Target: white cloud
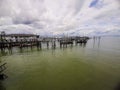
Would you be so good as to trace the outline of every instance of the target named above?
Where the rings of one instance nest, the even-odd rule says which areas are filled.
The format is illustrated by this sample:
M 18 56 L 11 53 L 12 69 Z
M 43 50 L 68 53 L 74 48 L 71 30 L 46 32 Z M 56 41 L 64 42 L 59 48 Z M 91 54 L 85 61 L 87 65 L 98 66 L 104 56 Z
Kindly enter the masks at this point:
M 120 0 L 96 0 L 96 3 L 95 0 L 23 0 L 25 1 L 19 0 L 0 0 L 0 31 L 6 31 L 6 33 L 35 33 L 42 34 L 42 35 L 47 33 L 48 34 L 58 34 L 67 33 L 76 35 L 91 34 L 100 34 L 109 30 L 109 31 L 108 35 L 110 32 L 114 34 L 113 31 L 118 32 L 118 34 L 120 34 L 119 30 L 120 26 L 119 27 L 120 21 L 120 10 L 119 12 L 120 6 Z M 92 6 L 89 5 L 92 3 Z

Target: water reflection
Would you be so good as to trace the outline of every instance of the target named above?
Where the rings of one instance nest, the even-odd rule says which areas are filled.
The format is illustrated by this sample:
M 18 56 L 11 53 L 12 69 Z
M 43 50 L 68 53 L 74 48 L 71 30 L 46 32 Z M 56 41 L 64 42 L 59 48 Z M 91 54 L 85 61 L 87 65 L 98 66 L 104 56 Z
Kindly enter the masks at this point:
M 36 51 L 41 51 L 42 49 L 42 48 L 40 49 L 35 47 L 31 47 L 31 48 L 26 47 L 24 48 L 13 48 L 9 50 L 4 50 L 0 51 L 0 56 L 4 56 L 9 55 L 16 53 L 20 53 L 21 55 L 21 53 L 32 52 L 38 50 Z M 61 47 L 60 46 L 58 42 L 57 43 L 53 43 L 51 46 L 51 48 L 52 50 L 59 49 L 59 48 L 64 50 L 64 49 L 68 48 L 72 49 L 75 45 L 75 42 L 72 43 L 74 44 L 66 44 Z M 80 45 L 78 46 L 85 48 L 87 44 L 87 39 L 86 42 L 84 42 L 76 44 L 76 45 Z M 50 50 L 49 45 L 47 45 L 47 48 L 45 48 L 43 47 L 43 51 L 45 49 L 46 50 Z
M 100 45 L 101 37 L 98 37 L 98 48 L 100 48 Z
M 101 38 L 102 37 L 93 37 L 93 47 L 94 49 L 97 45 L 97 48 L 100 48 Z
M 95 46 L 95 38 L 93 38 L 93 49 Z
M 118 81 L 119 75 L 119 53 L 113 53 L 111 59 L 111 54 L 110 54 L 106 52 L 104 53 L 101 49 L 103 49 L 103 41 L 108 47 L 110 43 L 108 43 L 102 39 L 102 45 L 100 49 L 99 46 L 100 48 L 101 39 L 95 39 L 91 40 L 89 41 L 91 42 L 79 44 L 75 46 L 68 45 L 68 47 L 59 48 L 59 45 L 57 45 L 56 49 L 51 49 L 52 47 L 48 50 L 45 48 L 39 51 L 36 51 L 36 46 L 31 52 L 30 47 L 27 51 L 23 49 L 23 55 L 16 55 L 10 56 L 7 58 L 5 58 L 8 64 L 9 68 L 10 69 L 6 72 L 10 78 L 11 79 L 6 79 L 4 83 L 2 82 L 0 85 L 0 90 L 4 90 L 8 89 L 9 90 L 12 88 L 14 90 L 18 90 L 22 88 L 25 90 L 37 89 L 42 90 L 54 90 L 52 89 L 58 90 L 56 89 L 64 90 L 64 88 L 68 90 L 74 89 L 75 90 L 95 90 L 99 89 L 104 90 L 120 90 L 120 84 L 117 83 L 117 85 L 113 87 L 114 83 L 114 82 Z M 26 52 L 30 52 L 29 56 Z M 54 86 L 60 87 L 58 88 L 54 88 Z M 95 49 L 91 46 L 94 45 Z M 108 74 L 109 75 L 111 76 L 109 78 Z M 5 85 L 6 89 L 4 88 Z M 86 83 L 85 84 L 85 85 L 82 84 Z
M 83 47 L 86 47 L 86 44 L 88 43 L 83 43 Z
M 3 51 L 0 52 L 0 57 L 3 56 L 5 56 L 9 54 L 9 52 Z
M 87 44 L 87 41 L 82 43 L 76 44 L 76 46 L 79 45 L 81 47 L 85 48 Z

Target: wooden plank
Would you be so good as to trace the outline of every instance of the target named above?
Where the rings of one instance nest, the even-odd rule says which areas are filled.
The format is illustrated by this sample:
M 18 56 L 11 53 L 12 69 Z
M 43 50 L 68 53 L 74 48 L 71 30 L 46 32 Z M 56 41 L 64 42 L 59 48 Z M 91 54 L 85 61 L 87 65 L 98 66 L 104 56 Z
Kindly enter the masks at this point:
M 0 73 L 2 73 L 5 69 L 6 71 L 6 66 L 4 66 L 8 63 L 2 63 L 4 64 L 0 65 Z

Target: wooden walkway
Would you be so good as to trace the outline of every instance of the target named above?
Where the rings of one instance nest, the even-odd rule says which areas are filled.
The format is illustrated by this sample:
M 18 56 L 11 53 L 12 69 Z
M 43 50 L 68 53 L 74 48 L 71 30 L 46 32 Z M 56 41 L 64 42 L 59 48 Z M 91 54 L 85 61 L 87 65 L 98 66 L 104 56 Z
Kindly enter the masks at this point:
M 0 65 L 0 80 L 3 80 L 7 78 L 8 77 L 4 74 L 3 73 L 6 69 L 6 64 L 8 63 L 4 63 Z
M 0 65 L 0 75 L 5 69 L 6 71 L 6 64 L 8 63 L 2 63 L 4 64 Z
M 34 46 L 38 48 L 36 49 L 42 49 L 42 45 L 44 44 L 48 49 L 50 46 L 50 44 L 52 48 L 56 48 L 56 43 L 58 43 L 60 47 L 60 48 L 65 47 L 67 47 L 69 45 L 73 46 L 75 41 L 76 46 L 78 44 L 83 44 L 81 43 L 86 44 L 89 38 L 87 37 L 76 37 L 74 38 L 60 38 L 54 39 L 56 38 L 48 39 L 49 38 L 41 40 L 37 39 L 33 39 L 29 40 L 29 39 L 22 40 L 18 40 L 14 41 L 10 39 L 8 40 L 6 40 L 0 41 L 0 50 L 3 51 L 6 49 L 11 50 L 12 50 L 13 47 L 17 47 L 21 49 L 26 47 L 29 48 L 27 47 L 33 48 Z

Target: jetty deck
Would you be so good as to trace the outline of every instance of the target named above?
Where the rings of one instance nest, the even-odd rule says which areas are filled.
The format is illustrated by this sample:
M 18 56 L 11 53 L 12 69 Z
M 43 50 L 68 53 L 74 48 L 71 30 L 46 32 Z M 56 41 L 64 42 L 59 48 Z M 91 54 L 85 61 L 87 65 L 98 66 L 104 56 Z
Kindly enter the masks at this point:
M 56 48 L 56 43 L 59 44 L 60 48 L 65 47 L 67 47 L 69 45 L 74 46 L 72 45 L 82 44 L 86 44 L 89 39 L 89 37 L 80 37 L 76 36 L 72 37 L 59 37 L 61 38 L 55 37 L 39 37 L 38 35 L 26 34 L 11 34 L 9 35 L 0 35 L 1 36 L 0 43 L 0 50 L 2 51 L 6 50 L 6 49 L 10 51 L 15 47 L 22 49 L 22 48 L 31 47 L 29 48 L 37 47 L 37 49 L 42 49 L 43 45 L 43 44 L 47 47 L 45 48 L 53 47 L 51 48 Z
M 12 50 L 13 47 L 23 48 L 26 47 L 31 47 L 31 49 L 34 45 L 35 46 L 39 49 L 42 49 L 42 45 L 45 44 L 46 44 L 46 45 L 48 49 L 51 44 L 51 47 L 55 48 L 56 47 L 56 43 L 59 43 L 60 48 L 61 47 L 69 45 L 74 45 L 74 41 L 76 45 L 77 44 L 80 44 L 85 43 L 83 44 L 87 43 L 88 39 L 86 38 L 81 38 L 72 40 L 68 39 L 64 40 L 64 39 L 57 38 L 57 39 L 44 40 L 34 39 L 28 40 L 30 39 L 20 40 L 14 41 L 10 39 L 11 40 L 6 40 L 0 41 L 0 50 L 2 51 L 6 49 L 11 50 Z

